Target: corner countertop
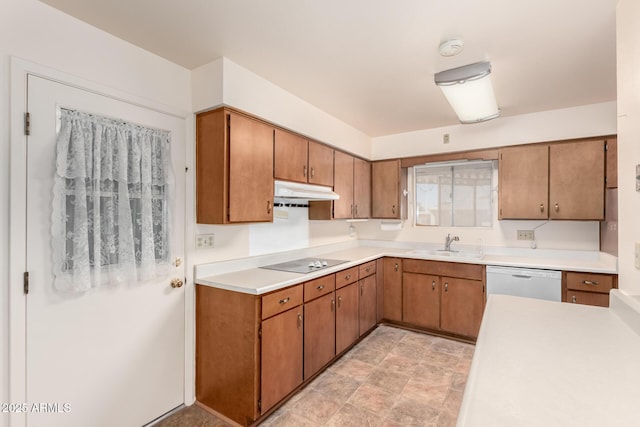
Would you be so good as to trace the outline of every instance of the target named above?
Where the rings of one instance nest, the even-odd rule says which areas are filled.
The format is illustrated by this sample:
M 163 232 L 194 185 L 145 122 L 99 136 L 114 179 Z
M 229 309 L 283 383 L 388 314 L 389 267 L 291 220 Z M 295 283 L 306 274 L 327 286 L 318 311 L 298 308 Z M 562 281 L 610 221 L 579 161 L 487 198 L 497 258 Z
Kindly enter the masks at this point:
M 263 294 L 329 274 L 385 256 L 502 266 L 617 274 L 617 258 L 600 252 L 507 248 L 485 248 L 483 258 L 454 258 L 429 254 L 421 249 L 434 250 L 440 247 L 435 245 L 374 241 L 354 241 L 344 243 L 300 250 L 197 265 L 195 275 L 197 284 L 257 295 Z M 276 271 L 258 268 L 263 266 L 304 257 L 314 257 L 345 260 L 343 264 L 305 274 Z M 468 248 L 469 253 L 476 249 Z
M 611 293 L 610 308 L 595 307 L 500 295 L 490 295 L 485 311 L 457 423 L 458 427 L 492 426 L 496 427 L 527 426 L 625 426 L 638 425 L 640 402 L 637 391 L 640 384 L 640 304 L 637 299 L 614 289 Z

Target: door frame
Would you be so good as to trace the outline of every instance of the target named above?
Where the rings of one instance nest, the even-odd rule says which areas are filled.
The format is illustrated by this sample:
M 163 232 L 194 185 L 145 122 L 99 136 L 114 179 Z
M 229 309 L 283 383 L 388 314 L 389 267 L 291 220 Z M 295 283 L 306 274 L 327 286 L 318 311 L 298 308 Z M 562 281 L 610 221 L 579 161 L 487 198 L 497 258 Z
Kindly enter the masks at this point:
M 26 246 L 27 137 L 24 133 L 24 115 L 27 110 L 27 76 L 31 75 L 152 110 L 185 120 L 185 174 L 185 234 L 194 215 L 194 195 L 188 189 L 193 188 L 193 150 L 189 148 L 194 140 L 194 116 L 191 112 L 172 107 L 140 97 L 12 56 L 10 60 L 10 126 L 9 251 L 9 273 L 8 300 L 9 304 L 8 323 L 9 342 L 8 357 L 8 403 L 32 403 L 26 401 L 26 296 L 23 291 L 23 275 L 26 270 L 27 261 Z M 195 325 L 193 267 L 189 261 L 192 246 L 185 238 L 184 249 L 186 282 L 184 287 L 185 299 L 185 331 L 184 402 L 189 405 L 195 401 Z M 26 418 L 25 413 L 9 413 L 9 425 L 26 426 Z M 175 170 L 176 174 L 183 171 Z

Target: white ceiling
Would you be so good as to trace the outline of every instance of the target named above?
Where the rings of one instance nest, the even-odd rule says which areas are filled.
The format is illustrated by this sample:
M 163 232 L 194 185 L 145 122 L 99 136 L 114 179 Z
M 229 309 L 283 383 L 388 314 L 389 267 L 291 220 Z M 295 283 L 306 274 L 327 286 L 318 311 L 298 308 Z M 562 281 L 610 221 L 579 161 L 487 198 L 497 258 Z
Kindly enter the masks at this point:
M 504 116 L 610 101 L 616 99 L 615 0 L 251 0 L 40 0 L 65 12 L 182 66 L 192 69 L 224 56 L 371 136 L 378 136 L 456 124 L 457 118 L 432 80 L 435 72 L 483 60 L 491 60 L 493 82 L 498 103 Z M 440 42 L 452 37 L 461 37 L 465 43 L 463 52 L 453 58 L 441 57 L 438 52 Z

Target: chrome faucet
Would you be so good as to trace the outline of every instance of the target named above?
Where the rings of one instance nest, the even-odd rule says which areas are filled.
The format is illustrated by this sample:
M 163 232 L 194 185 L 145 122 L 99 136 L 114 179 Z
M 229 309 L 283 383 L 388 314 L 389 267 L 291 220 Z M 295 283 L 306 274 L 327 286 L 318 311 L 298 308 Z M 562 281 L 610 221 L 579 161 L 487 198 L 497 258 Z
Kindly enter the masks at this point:
M 452 251 L 451 250 L 451 244 L 455 241 L 459 241 L 459 237 L 457 236 L 455 236 L 451 237 L 450 234 L 447 234 L 445 241 L 445 246 L 444 250 L 448 252 Z

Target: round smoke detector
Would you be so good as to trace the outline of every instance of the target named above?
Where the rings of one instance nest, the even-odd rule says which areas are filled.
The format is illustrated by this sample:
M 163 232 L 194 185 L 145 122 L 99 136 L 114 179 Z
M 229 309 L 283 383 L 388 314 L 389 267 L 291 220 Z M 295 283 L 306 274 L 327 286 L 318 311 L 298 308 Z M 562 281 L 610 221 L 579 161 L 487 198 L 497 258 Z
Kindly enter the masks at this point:
M 439 47 L 439 51 L 442 56 L 447 57 L 456 55 L 462 51 L 464 43 L 461 39 L 450 39 L 441 43 Z

